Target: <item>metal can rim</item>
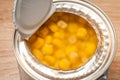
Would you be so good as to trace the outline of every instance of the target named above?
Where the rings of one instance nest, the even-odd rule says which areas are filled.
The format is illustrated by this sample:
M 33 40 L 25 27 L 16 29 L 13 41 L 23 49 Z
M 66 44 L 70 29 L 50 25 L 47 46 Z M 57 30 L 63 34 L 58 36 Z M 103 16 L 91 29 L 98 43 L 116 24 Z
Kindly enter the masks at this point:
M 114 54 L 116 50 L 116 39 L 115 30 L 113 29 L 113 25 L 109 19 L 102 10 L 101 10 L 95 6 L 91 3 L 86 1 L 82 1 L 85 2 L 87 2 L 88 3 L 92 6 L 96 8 L 104 17 L 107 23 L 111 28 L 111 32 L 114 32 L 112 33 L 111 34 L 113 39 L 112 40 L 112 44 L 113 44 L 111 48 L 112 49 L 111 53 L 112 54 L 108 56 L 110 56 L 109 59 L 108 58 L 106 64 L 104 64 L 104 68 L 101 69 L 103 70 L 98 70 L 100 71 L 95 73 L 90 77 L 83 78 L 87 80 L 88 79 L 96 79 L 106 71 L 112 62 L 113 59 L 115 55 Z M 20 63 L 20 58 L 17 57 L 20 56 L 16 54 L 16 57 L 20 65 L 22 65 L 21 61 Z M 14 44 L 16 52 L 16 53 L 20 53 L 19 52 L 16 48 L 17 46 L 15 42 L 17 41 L 14 41 Z M 29 72 L 24 69 L 24 67 L 22 67 L 28 74 L 34 77 L 34 76 L 29 73 Z M 15 30 L 15 36 L 14 40 L 16 39 L 16 33 L 17 33 Z M 68 0 L 72 2 L 74 0 Z M 59 0 L 55 0 L 57 1 Z M 97 73 L 97 74 L 96 75 L 96 73 Z M 94 75 L 94 76 L 93 77 L 93 75 Z M 37 79 L 37 78 L 36 77 L 36 79 Z

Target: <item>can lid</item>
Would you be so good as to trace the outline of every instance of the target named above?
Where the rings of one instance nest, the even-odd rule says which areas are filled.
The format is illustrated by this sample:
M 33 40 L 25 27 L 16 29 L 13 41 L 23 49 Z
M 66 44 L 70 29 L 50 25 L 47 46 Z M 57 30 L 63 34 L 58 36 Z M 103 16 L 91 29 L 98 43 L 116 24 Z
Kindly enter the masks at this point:
M 13 14 L 13 19 L 14 23 L 16 26 L 16 27 L 20 34 L 23 39 L 27 39 L 41 26 L 51 15 L 54 11 L 53 7 L 52 6 L 52 0 L 16 0 L 15 3 Z

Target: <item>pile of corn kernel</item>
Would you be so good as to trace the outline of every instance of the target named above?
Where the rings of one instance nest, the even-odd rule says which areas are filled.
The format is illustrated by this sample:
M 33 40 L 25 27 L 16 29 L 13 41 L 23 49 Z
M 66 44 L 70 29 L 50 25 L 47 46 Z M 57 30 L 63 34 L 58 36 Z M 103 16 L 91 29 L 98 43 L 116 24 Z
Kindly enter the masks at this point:
M 60 12 L 55 12 L 49 20 L 38 29 L 30 38 L 27 42 L 27 44 L 32 53 L 37 59 L 38 61 L 46 66 L 54 69 L 65 70 L 71 70 L 76 69 L 87 63 L 94 54 L 96 50 L 98 42 L 97 36 L 94 30 L 88 22 L 84 19 L 76 15 L 70 13 Z

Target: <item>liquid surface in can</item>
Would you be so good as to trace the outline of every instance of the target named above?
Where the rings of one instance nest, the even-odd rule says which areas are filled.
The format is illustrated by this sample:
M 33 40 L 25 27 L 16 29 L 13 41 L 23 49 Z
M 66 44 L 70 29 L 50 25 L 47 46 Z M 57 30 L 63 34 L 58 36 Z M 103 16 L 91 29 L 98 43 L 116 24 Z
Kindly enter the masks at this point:
M 82 66 L 88 62 L 91 59 L 95 52 L 97 48 L 98 43 L 98 39 L 96 34 L 94 30 L 90 24 L 86 20 L 81 17 L 70 13 L 62 12 L 55 12 L 36 32 L 32 35 L 28 41 L 26 41 L 30 51 L 35 56 L 38 61 L 44 65 L 53 69 L 64 70 L 71 70 L 76 69 Z

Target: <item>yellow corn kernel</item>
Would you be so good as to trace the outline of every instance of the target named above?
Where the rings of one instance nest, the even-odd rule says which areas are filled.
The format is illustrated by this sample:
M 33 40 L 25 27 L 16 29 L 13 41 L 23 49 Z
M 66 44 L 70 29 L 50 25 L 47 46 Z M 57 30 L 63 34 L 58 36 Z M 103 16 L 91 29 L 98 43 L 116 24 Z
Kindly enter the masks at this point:
M 77 39 L 75 35 L 73 35 L 69 37 L 68 40 L 71 44 L 76 43 Z
M 90 41 L 95 43 L 96 46 L 98 42 L 98 40 L 96 34 L 94 31 L 95 30 L 89 29 L 88 32 L 89 35 L 89 39 Z
M 60 31 L 62 32 L 56 32 L 54 33 L 54 37 L 57 38 L 63 39 L 65 36 L 64 32 Z
M 77 34 L 76 35 L 81 39 L 85 39 L 87 35 L 87 30 L 85 28 L 81 27 L 79 29 L 78 27 Z
M 76 69 L 80 67 L 84 64 L 80 59 L 79 62 L 77 62 L 73 64 L 72 63 L 71 69 Z
M 38 37 L 32 44 L 31 47 L 34 48 L 41 48 L 42 47 L 44 43 L 44 39 Z
M 43 59 L 43 55 L 40 50 L 36 49 L 33 49 L 32 52 L 35 57 L 40 61 Z
M 49 21 L 48 19 L 49 23 L 53 22 L 57 22 L 59 20 L 58 13 L 54 13 L 49 19 Z
M 72 54 L 71 52 L 68 56 L 70 60 L 71 63 L 75 63 L 78 62 L 79 58 L 79 57 L 78 53 L 74 52 Z
M 58 21 L 57 25 L 62 28 L 65 29 L 67 27 L 67 23 L 62 20 Z
M 65 51 L 65 52 L 68 56 L 69 54 L 77 51 L 77 47 L 75 46 L 68 46 Z
M 84 24 L 88 22 L 84 19 L 80 17 L 78 20 L 81 24 Z
M 94 43 L 92 42 L 88 42 L 86 45 L 86 46 L 85 50 L 87 54 L 88 52 L 88 55 L 93 55 L 96 49 L 96 47 Z
M 70 68 L 70 64 L 71 64 L 68 59 L 65 58 L 65 59 L 60 60 L 59 63 L 59 68 L 62 70 L 69 70 Z
M 43 26 L 44 27 L 42 27 L 36 32 L 38 36 L 43 38 L 49 33 L 49 29 L 48 28 Z
M 29 38 L 28 42 L 33 43 L 35 40 L 37 38 L 35 34 L 33 35 Z
M 65 15 L 62 15 L 61 20 L 65 21 L 66 22 L 70 21 L 69 20 L 69 16 L 67 14 L 63 14 Z
M 87 57 L 82 57 L 81 59 L 83 63 L 84 63 L 88 62 L 89 58 Z
M 68 31 L 72 33 L 77 31 L 78 27 L 78 24 L 74 22 L 75 23 L 71 22 L 68 24 Z
M 45 60 L 41 60 L 43 61 L 39 61 L 46 66 L 49 66 L 48 62 L 45 61 Z
M 69 15 L 68 13 L 69 19 L 69 21 L 74 22 L 75 22 L 76 18 L 76 16 L 74 15 Z
M 49 44 L 45 44 L 42 49 L 42 52 L 47 55 L 49 55 L 53 54 L 53 45 Z
M 62 41 L 60 39 L 56 38 L 55 39 L 54 38 L 52 42 L 55 46 L 59 47 L 62 47 Z
M 86 46 L 86 42 L 80 41 L 75 43 L 77 44 L 76 45 L 78 49 L 83 50 L 84 50 Z
M 52 32 L 54 32 L 58 31 L 58 26 L 55 24 L 51 24 L 49 27 Z
M 65 52 L 61 50 L 57 50 L 54 55 L 56 58 L 56 59 L 60 59 L 65 57 L 67 55 L 64 53 Z
M 86 63 L 89 59 L 91 56 L 87 55 L 90 54 L 85 51 L 79 51 L 79 56 L 82 62 L 82 63 Z
M 52 56 L 46 55 L 44 58 L 45 61 L 50 65 L 54 65 L 55 63 L 55 58 Z
M 54 65 L 54 69 L 59 69 L 59 62 L 57 60 L 56 63 Z
M 95 43 L 97 46 L 98 41 L 97 37 L 94 33 L 89 39 L 90 41 Z
M 92 29 L 88 29 L 88 34 L 91 36 L 95 35 L 95 33 Z
M 80 58 L 85 57 L 87 57 L 88 53 L 87 55 L 86 51 L 79 51 L 78 53 Z
M 46 35 L 45 42 L 46 43 L 51 43 L 52 41 L 52 36 L 48 35 L 47 37 Z

